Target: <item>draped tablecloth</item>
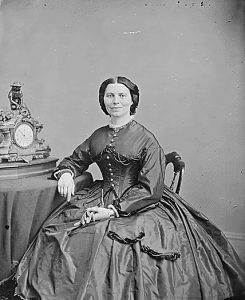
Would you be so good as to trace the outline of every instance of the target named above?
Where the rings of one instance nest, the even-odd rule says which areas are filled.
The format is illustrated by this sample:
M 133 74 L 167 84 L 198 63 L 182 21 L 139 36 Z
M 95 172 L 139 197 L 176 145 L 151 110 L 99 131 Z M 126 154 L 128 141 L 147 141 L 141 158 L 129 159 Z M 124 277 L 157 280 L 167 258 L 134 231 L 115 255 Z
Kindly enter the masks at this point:
M 49 214 L 66 199 L 57 194 L 57 181 L 49 179 L 50 175 L 45 175 L 18 179 L 4 180 L 0 180 L 0 280 L 10 275 L 11 273 L 11 269 L 17 264 L 40 227 Z M 90 173 L 86 173 L 76 179 L 76 190 L 89 185 L 92 179 Z

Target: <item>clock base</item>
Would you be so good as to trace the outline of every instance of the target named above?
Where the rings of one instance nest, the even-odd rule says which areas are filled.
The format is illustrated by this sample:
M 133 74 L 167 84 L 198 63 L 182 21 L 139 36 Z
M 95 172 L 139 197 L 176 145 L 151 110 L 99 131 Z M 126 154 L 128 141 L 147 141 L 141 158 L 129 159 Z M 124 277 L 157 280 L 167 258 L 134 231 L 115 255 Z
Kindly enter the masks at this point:
M 29 162 L 16 162 L 0 163 L 0 180 L 13 179 L 23 178 L 37 176 L 43 175 L 51 173 L 56 166 L 56 162 L 59 160 L 56 158 L 48 157 L 50 158 L 40 159 L 35 159 Z

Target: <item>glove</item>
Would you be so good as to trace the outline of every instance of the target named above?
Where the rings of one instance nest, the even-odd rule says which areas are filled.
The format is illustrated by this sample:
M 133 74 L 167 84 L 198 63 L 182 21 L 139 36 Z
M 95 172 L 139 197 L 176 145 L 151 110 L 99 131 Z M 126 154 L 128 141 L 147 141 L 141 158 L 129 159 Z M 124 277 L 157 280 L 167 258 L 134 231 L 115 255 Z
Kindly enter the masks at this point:
M 95 207 L 88 208 L 83 215 L 80 221 L 74 224 L 74 226 L 78 226 L 81 224 L 83 225 L 96 221 L 108 219 L 115 216 L 115 212 L 111 209 L 100 207 L 95 206 Z

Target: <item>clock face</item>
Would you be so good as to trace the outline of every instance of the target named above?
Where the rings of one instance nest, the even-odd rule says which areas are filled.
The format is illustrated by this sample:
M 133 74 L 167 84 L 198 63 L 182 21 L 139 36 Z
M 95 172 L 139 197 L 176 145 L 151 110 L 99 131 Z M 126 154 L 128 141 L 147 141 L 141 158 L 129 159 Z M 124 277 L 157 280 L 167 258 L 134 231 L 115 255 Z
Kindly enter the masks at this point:
M 34 140 L 34 133 L 33 128 L 30 124 L 26 123 L 22 123 L 16 126 L 14 133 L 14 138 L 16 145 L 22 148 L 27 148 L 32 145 L 32 144 Z

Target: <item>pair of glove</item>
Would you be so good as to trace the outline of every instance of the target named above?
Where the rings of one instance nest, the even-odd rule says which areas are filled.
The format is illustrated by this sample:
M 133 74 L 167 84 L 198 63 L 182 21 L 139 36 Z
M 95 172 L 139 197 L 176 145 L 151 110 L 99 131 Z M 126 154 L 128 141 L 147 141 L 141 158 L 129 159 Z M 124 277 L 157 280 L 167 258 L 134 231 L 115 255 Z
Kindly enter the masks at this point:
M 83 215 L 81 219 L 81 220 L 74 224 L 74 226 L 78 226 L 88 224 L 96 221 L 108 219 L 114 217 L 115 215 L 114 211 L 112 209 L 108 208 L 99 207 L 95 206 L 95 207 L 88 208 Z

